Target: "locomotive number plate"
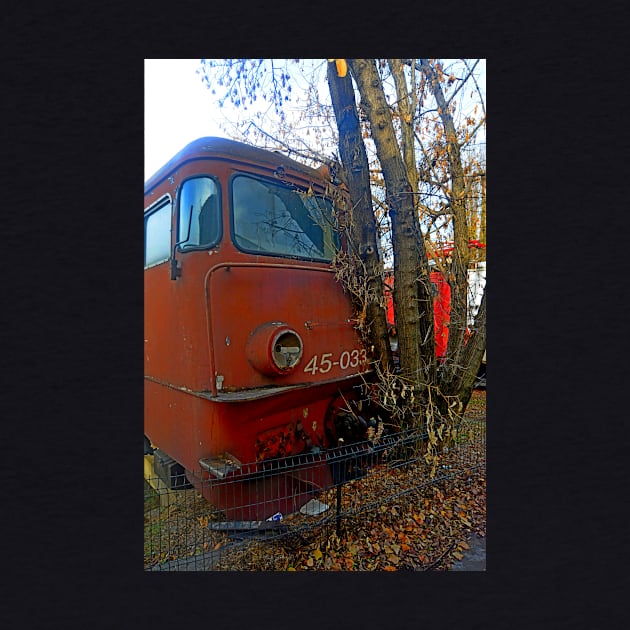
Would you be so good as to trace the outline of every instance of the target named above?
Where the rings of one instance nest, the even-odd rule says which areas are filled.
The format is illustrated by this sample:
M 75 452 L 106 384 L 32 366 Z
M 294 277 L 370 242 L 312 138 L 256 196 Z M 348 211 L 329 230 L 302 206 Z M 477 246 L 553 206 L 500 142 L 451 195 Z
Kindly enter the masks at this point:
M 305 366 L 303 371 L 314 375 L 318 373 L 324 374 L 330 371 L 333 366 L 339 366 L 340 369 L 345 370 L 351 368 L 355 368 L 367 362 L 366 349 L 355 349 L 351 351 L 344 351 L 340 354 L 338 359 L 334 360 L 333 353 L 324 353 L 320 355 L 314 355 Z

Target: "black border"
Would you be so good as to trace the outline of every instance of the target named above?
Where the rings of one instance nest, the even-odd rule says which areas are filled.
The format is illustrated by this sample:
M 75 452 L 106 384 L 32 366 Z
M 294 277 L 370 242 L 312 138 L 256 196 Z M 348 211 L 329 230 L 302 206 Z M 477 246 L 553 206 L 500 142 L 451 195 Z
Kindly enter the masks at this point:
M 626 477 L 625 372 L 611 361 L 626 328 L 624 261 L 623 224 L 615 208 L 626 208 L 625 181 L 616 171 L 610 142 L 624 146 L 627 135 L 609 104 L 613 77 L 593 29 L 602 28 L 608 41 L 616 24 L 626 24 L 621 3 L 609 3 L 604 10 L 581 0 L 555 14 L 551 3 L 536 2 L 519 11 L 467 5 L 451 15 L 420 7 L 388 8 L 379 22 L 340 7 L 319 10 L 312 41 L 301 31 L 302 50 L 320 54 L 322 33 L 336 33 L 332 50 L 358 31 L 373 56 L 381 46 L 404 57 L 407 50 L 461 50 L 488 58 L 490 276 L 492 280 L 488 322 L 490 359 L 487 572 L 482 574 L 380 575 L 189 574 L 157 578 L 141 571 L 138 468 L 142 411 L 142 241 L 139 215 L 142 175 L 142 56 L 160 55 L 139 45 L 153 33 L 172 33 L 173 12 L 153 9 L 137 20 L 126 5 L 84 15 L 45 6 L 23 15 L 13 6 L 5 14 L 9 33 L 5 88 L 16 100 L 3 99 L 2 145 L 11 201 L 6 209 L 4 340 L 6 344 L 4 477 L 9 489 L 4 520 L 9 526 L 3 558 L 10 585 L 2 609 L 3 627 L 51 626 L 77 621 L 96 627 L 196 622 L 250 627 L 324 625 L 370 628 L 407 627 L 430 623 L 459 627 L 590 627 L 618 627 L 625 583 L 610 576 L 627 545 L 621 510 L 626 496 L 616 488 Z M 229 56 L 237 42 L 219 48 L 216 32 L 258 41 L 266 27 L 259 18 L 235 25 L 233 12 L 211 16 L 212 28 L 192 10 L 199 36 L 188 26 L 186 41 L 208 42 L 213 56 Z M 277 27 L 296 12 L 273 5 L 270 27 Z M 248 45 L 249 56 L 259 56 L 259 47 Z

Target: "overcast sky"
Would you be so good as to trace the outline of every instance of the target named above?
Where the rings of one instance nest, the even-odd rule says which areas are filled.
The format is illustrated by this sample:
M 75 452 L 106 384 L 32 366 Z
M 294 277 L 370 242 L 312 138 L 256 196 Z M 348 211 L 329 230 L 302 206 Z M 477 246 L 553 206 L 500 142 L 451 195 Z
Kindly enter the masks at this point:
M 213 105 L 210 92 L 202 82 L 200 76 L 195 73 L 200 64 L 200 59 L 145 59 L 144 144 L 145 158 L 144 173 L 145 181 L 189 142 L 203 136 L 225 136 L 217 124 L 217 110 Z

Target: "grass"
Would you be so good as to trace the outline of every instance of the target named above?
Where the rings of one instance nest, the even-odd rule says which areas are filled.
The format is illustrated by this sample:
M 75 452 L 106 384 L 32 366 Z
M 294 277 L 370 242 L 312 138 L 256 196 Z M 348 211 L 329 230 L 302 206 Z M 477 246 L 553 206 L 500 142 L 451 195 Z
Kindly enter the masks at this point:
M 144 513 L 160 506 L 160 501 L 158 492 L 148 483 L 145 478 L 144 483 Z

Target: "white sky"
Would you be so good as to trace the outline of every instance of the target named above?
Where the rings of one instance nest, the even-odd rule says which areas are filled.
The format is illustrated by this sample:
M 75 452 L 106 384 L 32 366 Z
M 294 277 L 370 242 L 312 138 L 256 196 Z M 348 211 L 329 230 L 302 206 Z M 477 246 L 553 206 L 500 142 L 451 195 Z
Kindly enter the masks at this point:
M 200 65 L 200 59 L 145 59 L 144 130 L 144 151 L 145 155 L 144 174 L 145 181 L 188 143 L 202 136 L 215 136 L 226 137 L 217 124 L 219 113 L 213 103 L 211 94 L 196 72 Z

